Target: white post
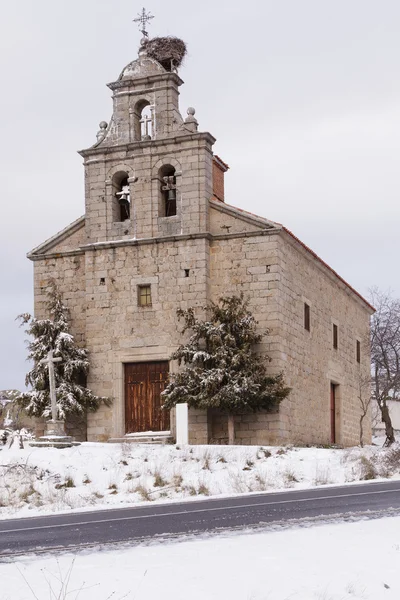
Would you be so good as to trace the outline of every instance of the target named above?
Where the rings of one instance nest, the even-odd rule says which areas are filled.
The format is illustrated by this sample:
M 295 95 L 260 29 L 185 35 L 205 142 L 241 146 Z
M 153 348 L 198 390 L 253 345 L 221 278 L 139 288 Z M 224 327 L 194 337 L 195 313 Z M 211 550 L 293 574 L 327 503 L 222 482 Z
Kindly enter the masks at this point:
M 177 404 L 175 408 L 176 412 L 176 440 L 177 444 L 188 444 L 188 406 L 185 402 L 181 404 Z

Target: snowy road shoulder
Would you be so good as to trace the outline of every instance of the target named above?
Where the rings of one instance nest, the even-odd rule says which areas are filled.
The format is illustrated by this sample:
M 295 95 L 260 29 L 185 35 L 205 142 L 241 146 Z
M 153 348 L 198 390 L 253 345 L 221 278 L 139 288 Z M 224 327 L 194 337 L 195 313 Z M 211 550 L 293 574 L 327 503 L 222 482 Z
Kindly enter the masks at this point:
M 354 523 L 334 524 L 276 532 L 231 535 L 224 537 L 143 546 L 127 549 L 80 552 L 78 556 L 64 554 L 57 557 L 40 557 L 20 559 L 16 562 L 0 564 L 3 599 L 26 600 L 32 598 L 49 596 L 49 581 L 58 595 L 64 583 L 66 592 L 81 590 L 79 596 L 82 600 L 95 597 L 100 600 L 113 599 L 159 600 L 161 591 L 163 600 L 219 600 L 224 597 L 233 600 L 396 600 L 400 597 L 400 516 Z
M 78 447 L 61 450 L 50 448 L 3 449 L 0 453 L 0 518 L 25 517 L 70 511 L 83 511 L 95 509 L 118 508 L 146 503 L 228 496 L 245 493 L 297 489 L 374 480 L 381 478 L 400 478 L 400 445 L 388 450 L 375 446 L 348 449 L 294 448 L 239 446 L 149 446 L 126 444 L 103 444 L 85 443 Z

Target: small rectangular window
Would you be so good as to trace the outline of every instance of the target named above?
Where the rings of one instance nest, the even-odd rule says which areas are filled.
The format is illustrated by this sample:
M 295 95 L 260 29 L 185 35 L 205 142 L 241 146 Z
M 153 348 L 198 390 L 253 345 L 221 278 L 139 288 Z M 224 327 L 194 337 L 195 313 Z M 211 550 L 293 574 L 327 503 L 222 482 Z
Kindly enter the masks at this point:
M 356 357 L 357 363 L 360 363 L 361 361 L 361 344 L 359 340 L 357 340 L 356 345 Z
M 310 306 L 306 303 L 304 303 L 304 328 L 308 331 L 310 331 Z
M 143 307 L 144 306 L 151 306 L 152 304 L 151 293 L 151 286 L 149 285 L 140 285 L 142 286 L 138 286 L 138 305 Z
M 333 324 L 333 348 L 336 349 L 338 348 L 338 326 L 335 324 Z

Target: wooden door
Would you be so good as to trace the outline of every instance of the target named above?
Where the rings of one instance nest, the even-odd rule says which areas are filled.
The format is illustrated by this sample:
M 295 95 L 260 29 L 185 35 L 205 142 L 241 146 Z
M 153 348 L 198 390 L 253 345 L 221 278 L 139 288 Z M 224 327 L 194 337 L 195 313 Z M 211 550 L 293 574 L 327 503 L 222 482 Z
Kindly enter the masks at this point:
M 165 388 L 167 384 L 169 370 L 167 361 L 162 362 L 140 363 L 135 363 L 125 364 L 125 413 L 126 433 L 153 431 L 167 431 L 170 427 L 170 418 L 169 411 L 165 411 L 161 410 L 162 401 L 161 397 L 161 393 Z
M 330 416 L 331 438 L 331 443 L 334 444 L 336 443 L 336 388 L 337 386 L 331 382 L 330 397 Z

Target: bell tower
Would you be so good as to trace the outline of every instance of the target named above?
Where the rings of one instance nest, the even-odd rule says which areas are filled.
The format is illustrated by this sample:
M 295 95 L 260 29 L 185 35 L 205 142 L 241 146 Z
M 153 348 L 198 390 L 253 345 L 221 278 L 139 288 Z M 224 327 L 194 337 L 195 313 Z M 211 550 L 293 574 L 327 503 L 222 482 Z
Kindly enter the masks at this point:
M 139 19 L 143 36 L 137 58 L 126 66 L 116 81 L 107 85 L 113 93 L 113 113 L 110 122 L 101 121 L 96 143 L 90 148 L 79 153 L 84 157 L 85 177 L 86 231 L 88 244 L 121 240 L 134 240 L 206 233 L 209 229 L 209 200 L 213 194 L 212 184 L 213 158 L 212 148 L 215 140 L 209 132 L 199 132 L 194 108 L 189 108 L 184 120 L 179 109 L 179 87 L 184 83 L 177 73 L 186 53 L 186 44 L 176 37 L 149 38 L 144 25 L 152 17 L 143 12 Z

